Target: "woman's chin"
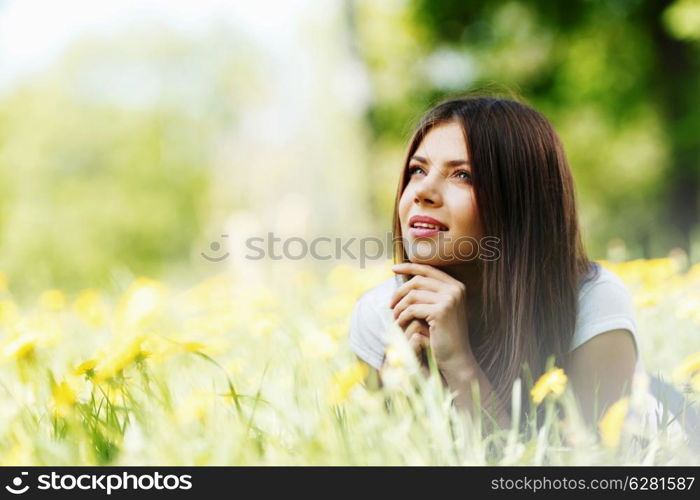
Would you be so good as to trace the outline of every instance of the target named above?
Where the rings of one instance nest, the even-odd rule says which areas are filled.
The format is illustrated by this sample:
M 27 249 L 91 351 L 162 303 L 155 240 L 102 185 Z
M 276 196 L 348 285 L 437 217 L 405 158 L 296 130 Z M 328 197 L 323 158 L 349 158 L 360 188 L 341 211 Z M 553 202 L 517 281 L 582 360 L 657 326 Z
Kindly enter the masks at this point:
M 409 259 L 412 263 L 423 264 L 434 266 L 438 266 L 445 265 L 450 259 L 445 259 L 445 253 L 444 249 L 439 247 L 436 241 L 426 241 L 414 240 L 409 242 L 409 244 L 406 248 L 406 252 Z
M 422 256 L 413 255 L 409 257 L 411 263 L 421 264 L 428 265 L 436 267 L 440 267 L 444 266 L 449 265 L 450 262 L 444 260 L 436 257 L 426 256 L 420 257 Z

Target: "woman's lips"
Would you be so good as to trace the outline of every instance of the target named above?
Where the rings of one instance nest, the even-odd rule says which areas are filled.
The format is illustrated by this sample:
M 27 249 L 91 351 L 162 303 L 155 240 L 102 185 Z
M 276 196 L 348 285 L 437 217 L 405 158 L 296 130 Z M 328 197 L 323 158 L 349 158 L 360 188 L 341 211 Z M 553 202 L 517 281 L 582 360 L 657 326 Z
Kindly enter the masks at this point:
M 417 237 L 428 237 L 433 236 L 441 232 L 447 232 L 442 230 L 429 228 L 417 227 L 410 227 L 409 232 L 412 236 Z

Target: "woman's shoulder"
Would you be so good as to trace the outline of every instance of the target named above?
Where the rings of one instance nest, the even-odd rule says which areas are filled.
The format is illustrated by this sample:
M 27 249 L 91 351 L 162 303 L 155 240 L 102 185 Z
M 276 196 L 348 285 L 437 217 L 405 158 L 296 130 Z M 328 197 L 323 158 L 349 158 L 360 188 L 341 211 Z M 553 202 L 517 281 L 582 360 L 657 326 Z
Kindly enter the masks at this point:
M 379 328 L 387 328 L 392 321 L 392 311 L 390 307 L 390 301 L 393 294 L 400 284 L 399 280 L 401 276 L 392 276 L 379 283 L 373 287 L 365 291 L 357 300 L 352 314 L 363 323 L 368 323 Z
M 617 274 L 598 263 L 595 263 L 596 270 L 580 287 L 578 298 L 578 308 L 575 332 L 571 344 L 571 351 L 596 335 L 611 330 L 621 329 L 630 331 L 637 344 L 637 327 L 635 317 L 635 309 L 630 290 L 625 283 Z
M 350 334 L 350 346 L 356 354 L 377 369 L 381 366 L 384 350 L 387 344 L 384 334 L 393 321 L 392 311 L 389 306 L 393 292 L 399 285 L 398 276 L 391 276 L 363 293 L 356 302 L 351 315 Z
M 362 301 L 375 310 L 389 309 L 389 303 L 394 291 L 402 284 L 399 282 L 400 276 L 396 275 L 388 278 L 369 289 L 362 294 L 358 300 L 358 302 Z
M 599 296 L 604 292 L 608 294 L 615 291 L 619 294 L 626 295 L 630 295 L 629 289 L 623 280 L 619 276 L 609 269 L 597 262 L 592 263 L 591 271 L 582 284 L 579 291 L 579 303 L 595 290 L 592 296 Z

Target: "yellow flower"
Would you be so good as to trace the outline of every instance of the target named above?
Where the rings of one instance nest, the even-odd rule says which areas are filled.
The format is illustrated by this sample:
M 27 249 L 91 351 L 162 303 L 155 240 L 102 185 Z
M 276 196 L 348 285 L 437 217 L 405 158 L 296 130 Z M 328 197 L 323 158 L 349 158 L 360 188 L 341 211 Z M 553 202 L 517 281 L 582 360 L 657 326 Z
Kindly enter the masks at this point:
M 610 449 L 614 449 L 618 446 L 624 422 L 629 406 L 629 397 L 623 397 L 616 402 L 608 409 L 600 420 L 598 424 L 604 446 Z
M 12 359 L 21 359 L 31 357 L 37 347 L 45 347 L 56 343 L 61 339 L 62 333 L 60 322 L 52 321 L 47 315 L 28 315 L 30 316 L 20 317 L 16 323 L 12 324 L 6 337 L 0 340 L 0 355 Z
M 70 412 L 77 399 L 77 395 L 75 390 L 67 380 L 64 380 L 58 384 L 55 384 L 52 389 L 52 402 L 53 408 L 52 410 L 54 415 L 62 417 L 66 417 Z
M 327 396 L 328 401 L 330 405 L 335 406 L 342 404 L 349 396 L 353 388 L 357 385 L 363 382 L 368 372 L 368 366 L 360 362 L 355 363 L 337 372 L 333 377 L 330 389 Z
M 142 344 L 147 337 L 144 335 L 132 335 L 125 338 L 117 340 L 114 344 L 109 346 L 105 352 L 98 356 L 97 363 L 94 369 L 94 381 L 99 382 L 108 379 L 116 375 L 127 367 L 139 357 L 147 357 L 150 353 L 142 349 Z
M 226 337 L 221 336 L 217 337 L 212 337 L 202 341 L 194 340 L 187 340 L 180 342 L 179 340 L 179 348 L 181 352 L 191 353 L 194 352 L 201 352 L 210 356 L 214 356 L 226 352 L 230 347 L 230 343 Z
M 148 356 L 149 360 L 155 363 L 159 363 L 170 357 L 183 351 L 188 352 L 187 349 L 194 346 L 188 346 L 156 334 L 152 334 L 144 338 L 141 344 L 141 353 L 144 357 Z
M 676 367 L 673 373 L 672 377 L 674 381 L 679 382 L 692 375 L 697 372 L 700 372 L 700 352 L 691 355 L 684 359 L 681 364 Z
M 92 375 L 91 371 L 92 372 L 96 365 L 98 361 L 91 359 L 82 363 L 76 367 L 72 372 L 77 375 L 85 374 Z
M 10 359 L 20 360 L 31 356 L 39 342 L 39 336 L 33 332 L 28 332 L 6 343 L 2 350 L 2 355 Z
M 94 328 L 98 328 L 104 325 L 107 313 L 106 308 L 102 301 L 100 294 L 96 289 L 88 288 L 80 292 L 74 301 L 73 308 L 75 312 L 85 323 Z
M 530 391 L 533 402 L 537 404 L 541 403 L 550 393 L 559 396 L 563 394 L 567 384 L 568 378 L 562 368 L 553 367 L 539 378 L 536 383 Z
M 47 310 L 52 311 L 58 311 L 64 308 L 66 303 L 66 297 L 63 291 L 56 289 L 52 289 L 44 292 L 40 295 L 39 300 L 41 307 Z

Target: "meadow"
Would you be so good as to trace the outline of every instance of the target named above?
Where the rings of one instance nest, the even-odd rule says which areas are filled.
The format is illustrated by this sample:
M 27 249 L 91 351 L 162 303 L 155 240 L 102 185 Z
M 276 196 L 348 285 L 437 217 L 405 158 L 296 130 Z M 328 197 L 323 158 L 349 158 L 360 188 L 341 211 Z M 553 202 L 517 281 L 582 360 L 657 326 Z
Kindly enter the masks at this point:
M 394 330 L 388 358 L 390 367 L 384 388 L 376 389 L 367 384 L 368 367 L 359 362 L 348 346 L 349 317 L 356 300 L 364 291 L 391 275 L 390 261 L 361 270 L 341 263 L 324 275 L 304 270 L 268 283 L 247 284 L 232 272 L 219 273 L 189 288 L 179 288 L 151 277 L 135 277 L 119 295 L 88 288 L 73 294 L 55 288 L 41 292 L 30 303 L 21 302 L 12 294 L 12 283 L 0 272 L 0 464 L 9 465 L 514 465 L 700 464 L 700 456 L 680 437 L 664 430 L 649 433 L 633 416 L 646 395 L 645 380 L 636 381 L 632 396 L 613 405 L 594 429 L 584 426 L 578 416 L 565 372 L 553 369 L 531 389 L 532 398 L 545 409 L 544 423 L 529 422 L 526 429 L 500 429 L 484 436 L 482 416 L 471 418 L 458 412 L 436 377 L 423 378 L 411 352 Z M 692 266 L 673 258 L 620 262 L 598 261 L 619 275 L 629 286 L 635 301 L 644 364 L 649 372 L 660 375 L 697 403 L 700 392 L 700 263 Z M 512 414 L 519 415 L 522 402 L 514 395 Z

